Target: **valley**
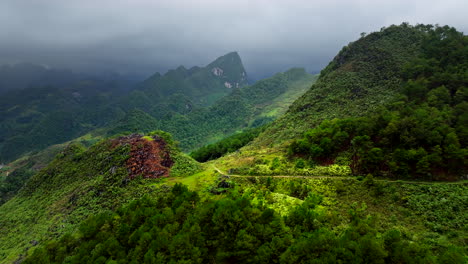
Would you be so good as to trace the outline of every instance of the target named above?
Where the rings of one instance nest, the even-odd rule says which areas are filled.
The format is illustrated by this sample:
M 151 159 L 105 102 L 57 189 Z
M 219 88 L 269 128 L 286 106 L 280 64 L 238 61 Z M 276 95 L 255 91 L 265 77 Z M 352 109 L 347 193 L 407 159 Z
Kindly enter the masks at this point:
M 202 67 L 179 67 L 162 75 L 157 73 L 132 87 L 113 94 L 105 82 L 80 84 L 72 88 L 31 88 L 9 91 L 2 98 L 0 128 L 5 128 L 0 136 L 0 160 L 6 164 L 0 170 L 0 263 L 466 263 L 468 230 L 468 37 L 452 27 L 402 23 L 367 34 L 343 47 L 319 75 L 308 74 L 303 68 L 293 68 L 250 84 L 238 52 L 231 52 Z M 30 91 L 38 96 L 25 97 Z M 72 94 L 80 90 L 80 99 Z

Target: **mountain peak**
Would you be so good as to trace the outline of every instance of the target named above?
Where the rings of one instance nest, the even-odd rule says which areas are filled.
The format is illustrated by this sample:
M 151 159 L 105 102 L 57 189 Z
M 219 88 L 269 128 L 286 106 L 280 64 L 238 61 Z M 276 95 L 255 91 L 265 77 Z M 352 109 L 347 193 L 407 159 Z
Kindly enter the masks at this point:
M 233 87 L 239 87 L 243 86 L 247 84 L 247 75 L 240 56 L 235 50 L 234 52 L 230 52 L 218 58 L 207 66 L 206 67 L 215 75 L 225 80 L 227 85 Z
M 228 64 L 233 64 L 242 65 L 243 67 L 241 58 L 239 55 L 236 51 L 234 51 L 226 54 L 217 58 L 217 59 L 208 65 L 209 66 L 216 66 Z

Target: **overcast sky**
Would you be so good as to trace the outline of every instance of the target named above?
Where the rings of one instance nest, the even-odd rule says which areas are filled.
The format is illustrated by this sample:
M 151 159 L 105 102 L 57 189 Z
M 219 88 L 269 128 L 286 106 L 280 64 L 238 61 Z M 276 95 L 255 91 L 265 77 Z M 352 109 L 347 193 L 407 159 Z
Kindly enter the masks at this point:
M 25 61 L 45 64 L 55 67 L 64 67 L 83 72 L 116 71 L 126 73 L 145 75 L 158 71 L 163 73 L 180 65 L 188 67 L 207 64 L 216 58 L 231 51 L 238 51 L 249 74 L 255 78 L 265 77 L 294 66 L 304 67 L 310 72 L 316 72 L 325 66 L 344 45 L 357 39 L 361 32 L 379 31 L 381 27 L 403 22 L 448 25 L 456 27 L 459 31 L 468 32 L 468 0 L 421 1 L 401 0 L 238 0 L 185 0 L 0 0 L 0 63 Z

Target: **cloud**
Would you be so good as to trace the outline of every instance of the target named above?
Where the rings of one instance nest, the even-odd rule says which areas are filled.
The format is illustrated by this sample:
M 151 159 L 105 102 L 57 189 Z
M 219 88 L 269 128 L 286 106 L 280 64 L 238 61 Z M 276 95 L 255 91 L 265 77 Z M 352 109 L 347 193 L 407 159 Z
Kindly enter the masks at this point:
M 294 66 L 306 67 L 310 71 L 320 71 L 345 44 L 358 38 L 360 32 L 378 31 L 381 27 L 403 22 L 450 25 L 464 32 L 468 31 L 468 22 L 465 18 L 468 2 L 460 0 L 431 1 L 327 0 L 240 0 L 234 1 L 196 0 L 86 0 L 74 1 L 52 0 L 2 0 L 0 4 L 0 62 L 31 61 L 88 72 L 97 71 L 116 71 L 148 75 L 156 71 L 164 71 L 182 64 L 188 66 L 203 65 L 230 51 L 239 51 L 250 76 L 263 77 Z

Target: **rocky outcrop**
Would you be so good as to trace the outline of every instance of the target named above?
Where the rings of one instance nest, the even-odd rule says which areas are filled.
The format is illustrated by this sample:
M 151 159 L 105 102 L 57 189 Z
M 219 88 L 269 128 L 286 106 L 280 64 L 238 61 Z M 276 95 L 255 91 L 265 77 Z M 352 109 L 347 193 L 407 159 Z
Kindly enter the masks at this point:
M 130 157 L 127 161 L 127 166 L 129 173 L 129 178 L 132 179 L 141 175 L 144 178 L 153 178 L 168 177 L 171 168 L 174 162 L 171 158 L 170 152 L 167 147 L 167 143 L 160 136 L 145 137 L 135 134 L 129 136 L 117 138 L 118 144 L 129 144 L 131 148 L 130 151 Z
M 214 75 L 217 76 L 222 76 L 224 71 L 220 68 L 218 67 L 213 67 L 215 68 L 211 68 L 213 69 L 211 70 Z

